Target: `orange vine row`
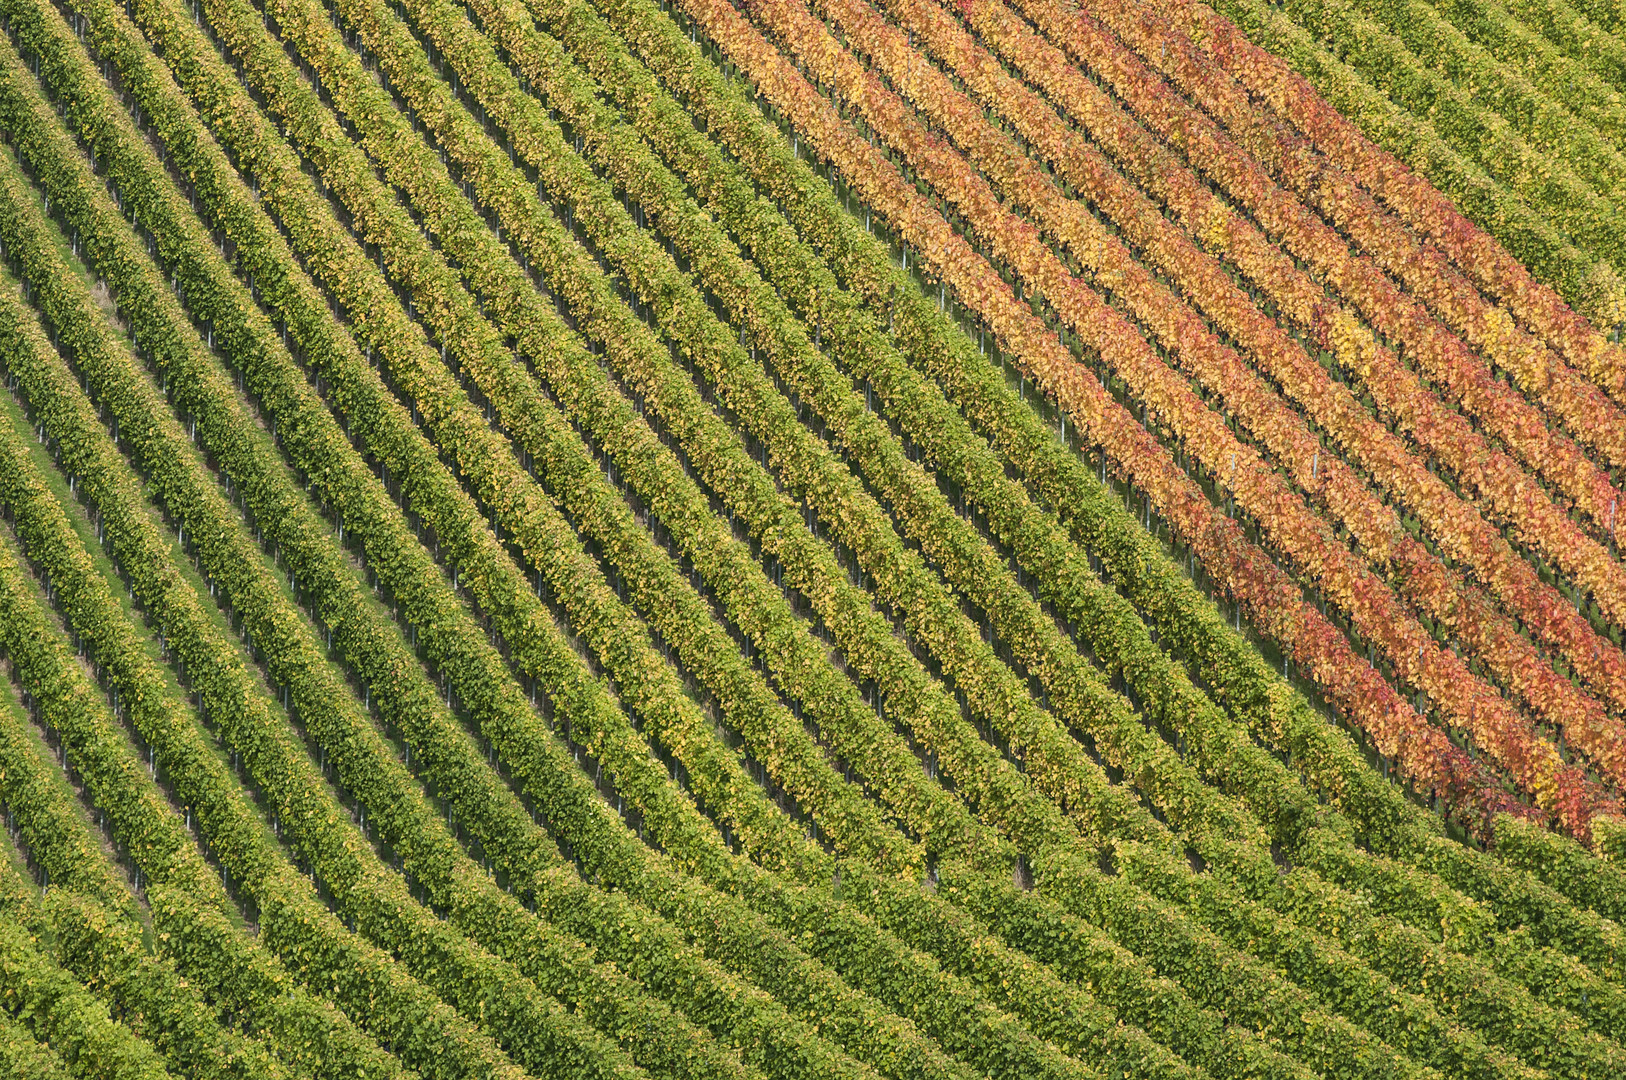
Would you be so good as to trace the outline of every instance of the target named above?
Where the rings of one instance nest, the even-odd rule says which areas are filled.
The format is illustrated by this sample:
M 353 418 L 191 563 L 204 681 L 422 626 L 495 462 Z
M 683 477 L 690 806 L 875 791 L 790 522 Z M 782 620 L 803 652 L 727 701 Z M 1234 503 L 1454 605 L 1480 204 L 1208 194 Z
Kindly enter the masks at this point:
M 1436 793 L 1475 828 L 1483 830 L 1489 815 L 1504 811 L 1528 816 L 1534 812 L 1511 796 L 1488 767 L 1451 743 L 1446 734 L 1423 721 L 1370 664 L 1357 657 L 1344 635 L 1304 597 L 1287 574 L 1247 538 L 1240 525 L 1219 512 L 1168 451 L 1117 402 L 1087 368 L 1077 362 L 995 271 L 881 152 L 841 118 L 836 109 L 726 0 L 682 0 L 682 6 L 810 143 L 848 177 L 868 204 L 900 234 L 986 323 L 1030 374 L 1139 488 L 1261 630 L 1279 643 L 1352 723 L 1364 731 L 1419 789 Z M 842 87 L 849 101 L 887 93 L 877 77 L 860 72 Z M 1145 345 L 1131 329 L 1123 338 Z
M 1407 286 L 1429 294 L 1444 318 L 1465 318 L 1458 331 L 1466 331 L 1475 316 L 1462 276 L 1449 267 L 1454 264 L 1614 400 L 1626 405 L 1626 349 L 1609 341 L 1547 286 L 1540 283 L 1490 235 L 1463 216 L 1445 195 L 1391 154 L 1374 144 L 1280 59 L 1251 44 L 1236 26 L 1198 0 L 1176 0 L 1161 7 L 1162 14 L 1115 0 L 1090 7 L 1142 55 L 1179 66 L 1182 75 L 1197 79 L 1187 89 L 1204 92 L 1204 106 L 1225 110 L 1215 115 L 1235 116 L 1241 108 L 1253 113 L 1249 92 L 1269 104 L 1277 115 L 1287 119 L 1340 171 L 1351 177 L 1435 246 L 1444 258 L 1431 258 L 1416 248 L 1392 267 L 1398 272 L 1411 265 L 1423 272 L 1408 277 Z M 1371 200 L 1347 183 L 1331 188 L 1328 209 L 1352 211 L 1338 215 L 1343 227 L 1387 227 L 1388 215 L 1370 214 Z M 1337 180 L 1303 158 L 1283 127 L 1269 134 L 1283 166 L 1311 166 L 1294 181 L 1313 186 Z M 1065 12 L 1051 0 L 1019 0 L 1024 10 L 1048 23 Z M 1546 372 L 1572 394 L 1584 393 L 1579 381 L 1556 369 Z M 1515 329 L 1511 323 L 1485 323 L 1490 340 Z M 1547 380 L 1539 367 L 1528 373 L 1533 387 L 1544 391 Z M 1426 257 L 1426 267 L 1412 260 Z
M 1319 499 L 1353 533 L 1376 569 L 1393 566 L 1411 601 L 1455 629 L 1458 637 L 1543 718 L 1563 728 L 1613 782 L 1626 781 L 1626 728 L 1554 670 L 1487 599 L 1407 533 L 1395 511 L 1378 500 L 1343 461 L 1327 453 L 1292 408 L 1205 328 L 1192 310 L 1152 274 L 1080 204 L 1069 199 L 933 67 L 919 62 L 911 41 L 863 0 L 824 0 L 824 7 L 902 91 L 967 150 L 978 165 L 1027 207 L 1118 295 L 1204 385 L 1223 396 L 1305 492 Z M 886 0 L 906 27 L 953 68 L 984 103 L 1003 112 L 1058 170 L 1100 206 L 1238 341 L 1245 344 L 1286 391 L 1370 472 L 1436 529 L 1451 555 L 1500 569 L 1497 555 L 1523 566 L 1499 535 L 1417 460 L 1238 288 L 1215 260 L 1202 252 L 1031 91 L 1013 79 L 941 9 L 923 0 Z

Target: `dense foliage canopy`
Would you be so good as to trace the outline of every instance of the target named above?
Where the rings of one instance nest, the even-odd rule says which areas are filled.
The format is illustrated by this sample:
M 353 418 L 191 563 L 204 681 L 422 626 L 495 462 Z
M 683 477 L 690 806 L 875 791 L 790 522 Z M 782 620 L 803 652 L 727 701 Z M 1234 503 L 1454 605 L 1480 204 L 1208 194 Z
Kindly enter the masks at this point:
M 0 1072 L 32 1077 L 589 1077 L 676 1080 L 1604 1080 L 1626 1076 L 1626 570 L 1615 528 L 1626 467 L 1626 7 L 1603 0 L 593 0 L 0 0 L 0 807 Z

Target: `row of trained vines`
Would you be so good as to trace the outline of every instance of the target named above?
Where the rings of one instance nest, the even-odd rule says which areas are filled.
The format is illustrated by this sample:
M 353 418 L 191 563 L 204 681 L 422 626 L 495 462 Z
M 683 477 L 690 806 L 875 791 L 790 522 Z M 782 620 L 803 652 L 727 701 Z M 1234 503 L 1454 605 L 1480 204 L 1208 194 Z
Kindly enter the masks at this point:
M 1626 488 L 1626 353 L 1618 339 L 1626 167 L 1626 19 L 1604 0 L 1359 0 L 1352 4 L 1099 0 L 0 0 L 0 809 L 0 1072 L 27 1077 L 788 1080 L 1603 1080 L 1626 1072 L 1626 570 L 1615 520 Z

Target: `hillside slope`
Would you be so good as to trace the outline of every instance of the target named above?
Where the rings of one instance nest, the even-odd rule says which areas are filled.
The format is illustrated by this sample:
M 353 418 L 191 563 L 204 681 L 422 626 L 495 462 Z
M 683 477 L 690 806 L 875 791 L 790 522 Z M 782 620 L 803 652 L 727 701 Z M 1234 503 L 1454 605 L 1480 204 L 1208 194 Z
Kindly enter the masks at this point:
M 0 790 L 11 841 L 0 874 L 0 1053 L 22 1075 L 1198 1080 L 1606 1078 L 1626 1067 L 1625 573 L 1615 529 L 1626 455 L 1626 352 L 1593 323 L 1614 288 L 1618 119 L 1602 96 L 1561 116 L 1530 80 L 1604 61 L 1521 9 L 1443 8 L 1437 28 L 1409 7 L 1222 9 L 1271 48 L 1311 40 L 1288 17 L 1404 63 L 1479 64 L 1494 77 L 1418 163 L 1366 127 L 1364 108 L 1300 77 L 1202 4 L 885 0 L 263 0 L 0 0 L 0 508 Z

